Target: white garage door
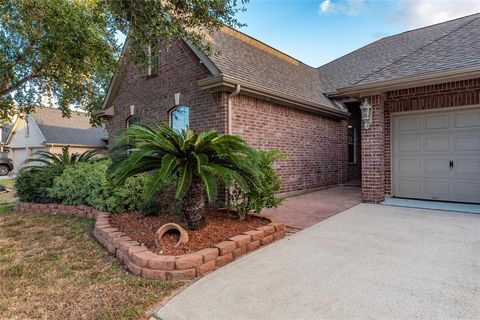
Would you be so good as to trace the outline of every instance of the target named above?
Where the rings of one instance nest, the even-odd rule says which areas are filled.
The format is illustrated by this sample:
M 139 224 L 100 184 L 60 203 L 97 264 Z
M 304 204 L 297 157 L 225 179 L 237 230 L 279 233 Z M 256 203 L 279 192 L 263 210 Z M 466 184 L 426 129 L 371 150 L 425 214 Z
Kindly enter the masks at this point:
M 16 149 L 12 149 L 12 155 L 14 168 L 14 172 L 18 172 L 20 169 L 26 165 L 24 162 L 28 157 L 27 149 L 23 148 L 20 148 Z
M 462 202 L 480 203 L 480 107 L 455 111 L 419 113 L 392 115 L 392 126 L 393 192 L 394 196 L 399 197 Z

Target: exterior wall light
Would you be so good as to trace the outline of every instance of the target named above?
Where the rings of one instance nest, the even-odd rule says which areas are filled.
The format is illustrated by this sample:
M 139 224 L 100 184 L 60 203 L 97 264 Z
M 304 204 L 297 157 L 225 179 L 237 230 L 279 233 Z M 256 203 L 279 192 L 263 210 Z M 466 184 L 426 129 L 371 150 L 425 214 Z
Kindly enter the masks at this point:
M 364 128 L 367 129 L 369 129 L 372 119 L 371 112 L 372 114 L 372 107 L 369 103 L 367 99 L 366 98 L 360 106 L 362 116 L 362 120 L 364 124 Z

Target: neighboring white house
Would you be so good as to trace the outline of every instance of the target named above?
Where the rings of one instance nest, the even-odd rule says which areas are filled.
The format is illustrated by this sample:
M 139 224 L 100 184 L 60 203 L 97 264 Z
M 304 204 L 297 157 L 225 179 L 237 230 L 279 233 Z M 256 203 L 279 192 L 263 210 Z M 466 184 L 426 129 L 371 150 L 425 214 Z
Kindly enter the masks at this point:
M 77 152 L 81 153 L 87 150 L 106 148 L 108 140 L 106 130 L 102 127 L 92 127 L 90 124 L 90 117 L 85 113 L 72 111 L 70 119 L 62 116 L 62 111 L 58 109 L 42 107 L 43 108 L 36 108 L 34 112 L 22 118 L 17 118 L 5 142 L 5 146 L 9 149 L 9 157 L 13 160 L 14 166 L 14 172 L 18 172 L 21 168 L 25 166 L 25 160 L 31 157 L 35 151 L 43 150 L 55 153 L 61 153 L 63 147 L 68 146 L 71 153 Z

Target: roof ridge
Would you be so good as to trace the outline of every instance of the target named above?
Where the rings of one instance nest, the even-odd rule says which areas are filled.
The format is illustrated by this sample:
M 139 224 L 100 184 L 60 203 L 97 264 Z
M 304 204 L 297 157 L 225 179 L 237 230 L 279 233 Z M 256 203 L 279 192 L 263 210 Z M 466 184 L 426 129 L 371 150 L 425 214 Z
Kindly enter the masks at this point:
M 471 20 L 467 22 L 445 34 L 435 39 L 415 50 L 411 52 L 402 57 L 401 57 L 386 65 L 363 77 L 354 83 L 352 84 L 354 85 L 358 84 L 363 81 L 367 79 L 373 75 L 397 63 L 418 52 L 446 37 L 472 23 L 480 19 L 480 17 Z M 450 20 L 443 23 L 454 21 L 463 18 L 471 16 L 478 14 L 478 13 L 459 18 Z M 437 25 L 442 23 L 437 23 L 431 26 Z M 418 30 L 423 28 L 418 28 Z M 402 34 L 406 32 L 400 33 Z M 425 28 L 427 27 L 422 27 Z M 415 30 L 410 30 L 413 31 Z
M 432 24 L 417 28 L 408 30 L 392 35 L 384 37 L 378 40 L 385 39 L 391 37 L 398 36 L 403 34 L 412 32 L 428 28 L 444 24 L 463 19 L 474 16 L 480 14 L 480 12 L 477 12 L 475 13 L 463 16 L 449 20 Z M 474 21 L 479 18 L 477 18 L 472 20 L 471 21 L 466 23 L 465 25 L 471 22 L 472 21 Z
M 58 112 L 62 112 L 62 110 L 60 108 L 44 106 L 39 106 L 33 110 L 30 114 L 35 114 L 36 110 L 45 110 L 43 109 L 58 111 Z M 84 111 L 72 110 L 70 110 L 70 113 L 73 114 L 77 113 L 78 114 L 90 116 L 88 112 Z
M 302 61 L 297 58 L 293 57 L 293 56 L 282 51 L 252 36 L 234 28 L 227 25 L 222 26 L 233 31 L 241 34 L 275 51 L 292 59 L 304 65 L 313 69 L 317 69 L 314 67 L 309 65 Z

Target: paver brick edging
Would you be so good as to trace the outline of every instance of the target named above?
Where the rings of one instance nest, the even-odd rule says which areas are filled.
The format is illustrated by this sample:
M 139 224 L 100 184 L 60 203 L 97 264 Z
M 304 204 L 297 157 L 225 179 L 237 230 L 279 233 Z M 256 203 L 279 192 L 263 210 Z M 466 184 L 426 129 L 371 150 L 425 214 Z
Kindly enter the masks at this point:
M 210 248 L 206 248 L 196 252 L 182 255 L 158 255 L 112 226 L 109 220 L 111 213 L 99 211 L 87 205 L 42 204 L 17 202 L 14 209 L 18 212 L 47 213 L 56 213 L 96 219 L 92 234 L 106 249 L 110 253 L 122 261 L 128 270 L 134 274 L 148 279 L 169 280 L 173 281 L 180 280 L 189 280 L 203 276 L 216 269 L 260 247 L 285 237 L 286 228 L 284 224 L 276 222 L 272 222 L 255 230 L 248 231 L 221 242 Z

